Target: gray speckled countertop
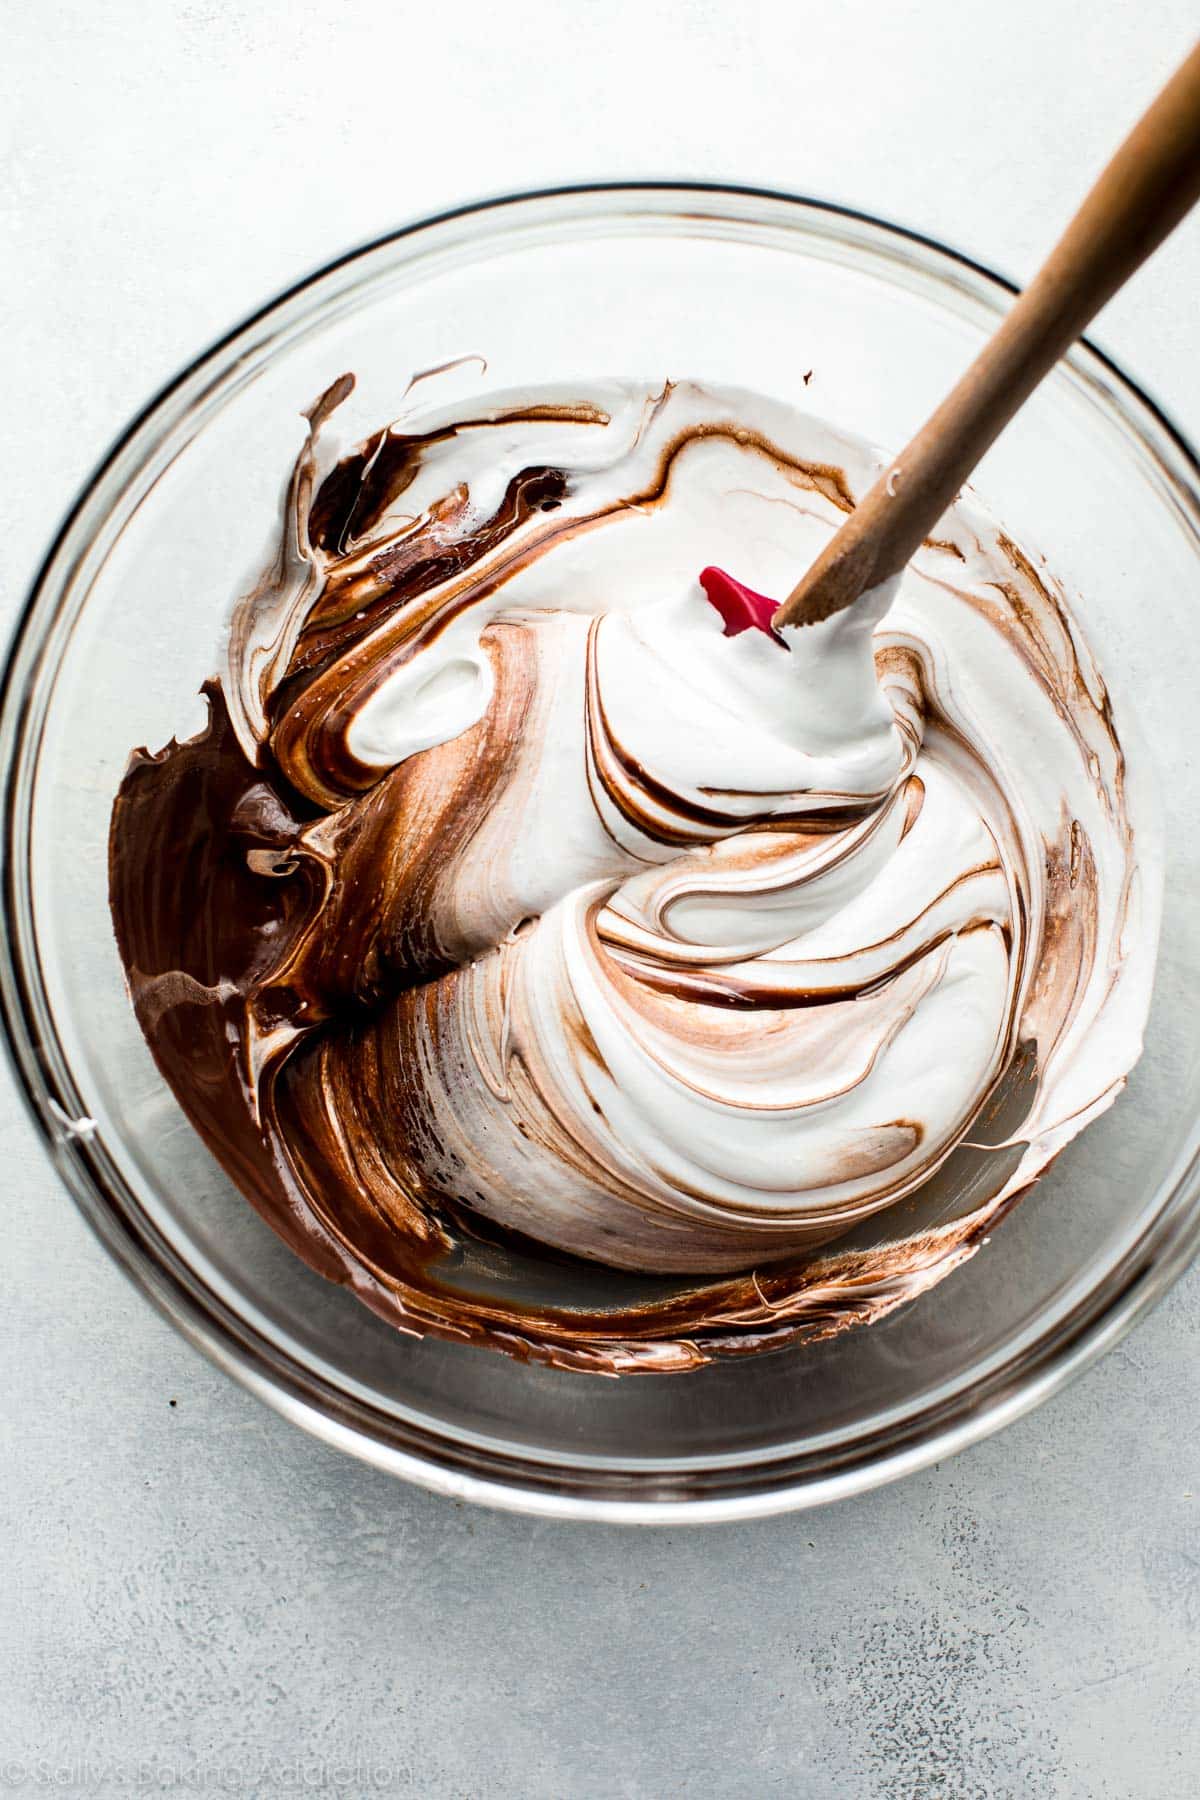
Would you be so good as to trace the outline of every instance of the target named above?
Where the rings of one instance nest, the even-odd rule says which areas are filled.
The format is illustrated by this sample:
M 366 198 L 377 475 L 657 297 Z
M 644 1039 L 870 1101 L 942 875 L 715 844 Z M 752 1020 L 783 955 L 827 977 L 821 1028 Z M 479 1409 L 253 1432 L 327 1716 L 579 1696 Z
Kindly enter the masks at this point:
M 0 1146 L 4 1170 L 0 1424 L 0 1791 L 413 1793 L 431 1800 L 802 1796 L 1192 1796 L 1200 1783 L 1195 1667 L 1200 1626 L 1200 1280 L 1194 1272 L 1119 1349 L 1050 1405 L 963 1457 L 838 1509 L 710 1531 L 641 1533 L 495 1516 L 400 1486 L 303 1437 L 204 1363 L 124 1284 L 57 1186 L 2 1072 Z M 859 4 L 611 0 L 422 9 L 370 0 L 298 8 L 281 0 L 111 0 L 102 8 L 11 0 L 4 21 L 9 77 L 3 190 L 4 624 L 72 492 L 116 429 L 189 354 L 308 267 L 404 218 L 483 192 L 605 174 L 719 176 L 829 195 L 926 229 L 1017 275 L 1028 274 L 1090 175 L 1195 33 L 1195 0 L 863 1 Z M 1200 228 L 1193 224 L 1106 314 L 1095 335 L 1200 435 Z

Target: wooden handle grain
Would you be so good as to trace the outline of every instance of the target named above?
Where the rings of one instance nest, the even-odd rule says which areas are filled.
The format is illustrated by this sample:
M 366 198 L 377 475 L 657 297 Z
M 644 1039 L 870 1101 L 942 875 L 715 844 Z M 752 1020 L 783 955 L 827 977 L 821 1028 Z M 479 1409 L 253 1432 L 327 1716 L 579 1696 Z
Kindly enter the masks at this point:
M 948 396 L 862 500 L 774 616 L 775 626 L 813 624 L 834 614 L 907 564 L 993 441 L 1090 320 L 1200 199 L 1200 47 L 1199 43 L 1110 161 L 1031 285 L 1017 298 L 1002 324 Z

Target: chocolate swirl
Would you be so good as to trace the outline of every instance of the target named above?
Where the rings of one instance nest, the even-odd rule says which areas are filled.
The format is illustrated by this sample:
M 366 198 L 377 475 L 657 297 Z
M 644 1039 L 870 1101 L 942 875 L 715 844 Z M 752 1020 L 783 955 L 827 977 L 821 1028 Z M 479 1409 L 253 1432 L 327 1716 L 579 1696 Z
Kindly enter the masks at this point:
M 132 759 L 113 814 L 110 887 L 117 934 L 143 1031 L 182 1105 L 235 1180 L 300 1255 L 398 1324 L 605 1372 L 671 1369 L 876 1318 L 954 1268 L 1071 1136 L 1113 1100 L 1140 1048 L 1158 929 L 1158 857 L 1143 788 L 1127 772 L 1104 685 L 1057 588 L 972 501 L 961 500 L 905 576 L 819 628 L 728 633 L 696 578 L 714 560 L 781 594 L 881 466 L 864 445 L 762 397 L 679 384 L 597 383 L 588 394 L 499 396 L 485 409 L 379 433 L 317 481 L 318 432 L 352 385 L 345 377 L 311 409 L 276 562 L 234 613 L 225 674 L 207 686 L 211 722 L 201 737 Z

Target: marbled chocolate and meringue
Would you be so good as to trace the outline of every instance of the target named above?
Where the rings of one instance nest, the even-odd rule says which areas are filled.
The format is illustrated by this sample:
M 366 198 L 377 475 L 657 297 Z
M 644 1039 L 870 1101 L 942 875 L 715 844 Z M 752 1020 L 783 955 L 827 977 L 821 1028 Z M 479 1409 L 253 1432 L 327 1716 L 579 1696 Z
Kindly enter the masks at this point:
M 143 1030 L 180 1101 L 235 1180 L 300 1254 L 394 1322 L 586 1368 L 664 1370 L 873 1318 L 941 1278 L 1120 1088 L 1139 1052 L 1153 972 L 1160 885 L 1153 802 L 1121 753 L 1106 690 L 1058 588 L 972 500 L 960 500 L 904 576 L 823 625 L 774 634 L 768 615 L 883 464 L 879 454 L 821 422 L 749 392 L 627 382 L 506 395 L 382 431 L 318 480 L 317 433 L 352 385 L 344 377 L 312 409 L 275 564 L 236 610 L 205 733 L 132 761 L 113 815 L 111 878 L 116 930 Z M 572 1256 L 633 1273 L 580 1304 Z

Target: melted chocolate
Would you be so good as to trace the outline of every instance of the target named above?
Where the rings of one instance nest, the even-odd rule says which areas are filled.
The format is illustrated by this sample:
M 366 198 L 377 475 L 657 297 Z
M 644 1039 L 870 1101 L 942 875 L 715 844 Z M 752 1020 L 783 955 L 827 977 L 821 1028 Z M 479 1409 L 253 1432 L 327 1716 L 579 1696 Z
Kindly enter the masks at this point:
M 417 756 L 380 775 L 352 756 L 344 729 L 350 704 L 496 583 L 497 556 L 525 561 L 607 517 L 559 518 L 572 473 L 546 464 L 521 470 L 487 520 L 469 522 L 462 494 L 447 494 L 437 528 L 360 548 L 417 478 L 428 450 L 463 427 L 449 426 L 429 435 L 380 433 L 338 464 L 299 510 L 301 551 L 324 561 L 285 667 L 266 699 L 267 736 L 252 759 L 234 728 L 222 683 L 207 682 L 208 725 L 196 738 L 133 756 L 113 810 L 110 845 L 111 908 L 134 1007 L 159 1067 L 200 1135 L 261 1214 L 303 1259 L 397 1325 L 556 1364 L 610 1373 L 678 1371 L 724 1355 L 823 1338 L 886 1313 L 961 1262 L 1014 1199 L 989 1207 L 1016 1152 L 960 1149 L 926 1196 L 907 1200 L 895 1241 L 800 1253 L 730 1278 L 626 1279 L 612 1304 L 581 1306 L 571 1298 L 574 1261 L 477 1217 L 444 1190 L 462 1191 L 463 1170 L 439 1180 L 439 1149 L 405 1074 L 419 1053 L 414 1024 L 438 1006 L 439 980 L 463 960 L 430 929 L 428 892 L 440 869 L 413 851 L 413 831 L 450 859 L 489 813 L 504 754 L 531 704 L 519 626 L 492 626 L 483 639 L 495 673 L 496 704 L 441 752 L 434 780 Z M 688 809 L 622 750 L 589 678 L 588 721 L 592 777 L 621 816 L 670 844 L 691 845 L 727 819 L 720 800 Z M 1048 982 L 1093 956 L 1090 852 L 1071 825 L 1051 855 Z M 645 985 L 723 1010 L 825 1004 L 847 998 L 838 988 L 798 996 L 702 969 L 666 977 L 632 952 L 613 952 Z M 972 1127 L 973 1142 L 1005 1145 L 1024 1118 L 1036 1076 L 1033 1049 L 1023 1044 Z M 842 512 L 854 504 L 844 474 L 827 464 L 801 464 L 765 442 L 760 448 Z M 841 831 L 877 804 L 850 799 L 843 810 L 764 820 L 770 831 Z M 651 508 L 667 493 L 674 459 L 708 427 L 672 442 L 652 477 L 628 503 Z M 562 1270 L 559 1299 L 514 1299 L 526 1272 Z M 925 684 L 916 653 L 895 649 L 881 657 L 881 674 Z M 1025 622 L 1031 663 L 1045 681 L 1059 675 L 1033 615 Z M 489 415 L 477 425 L 548 416 L 603 423 L 596 408 Z M 1010 546 L 1019 586 L 1006 599 L 1018 611 L 1031 584 L 1047 593 L 1026 558 Z M 902 792 L 905 833 L 918 817 L 925 789 L 913 776 Z M 901 1143 L 920 1144 L 921 1124 L 900 1118 L 887 1127 Z M 458 581 L 451 603 L 423 612 L 424 597 Z M 343 380 L 313 410 L 322 417 L 349 389 Z

